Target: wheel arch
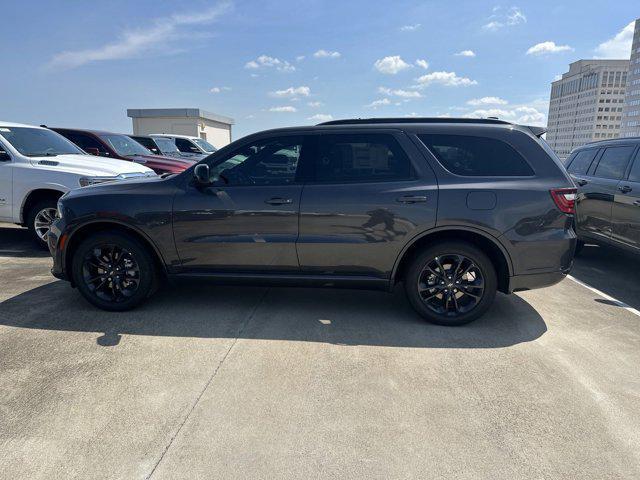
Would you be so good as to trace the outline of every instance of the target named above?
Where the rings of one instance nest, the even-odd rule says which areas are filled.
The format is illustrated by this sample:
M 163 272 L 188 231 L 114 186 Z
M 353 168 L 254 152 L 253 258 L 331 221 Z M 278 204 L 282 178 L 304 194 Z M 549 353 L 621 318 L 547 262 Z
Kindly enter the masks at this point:
M 27 221 L 27 215 L 32 206 L 38 202 L 47 199 L 52 199 L 56 201 L 66 192 L 52 188 L 48 188 L 44 187 L 42 188 L 37 188 L 32 190 L 25 196 L 21 206 L 19 220 L 22 225 L 25 225 Z
M 440 241 L 465 241 L 481 249 L 490 259 L 495 266 L 498 279 L 498 290 L 504 293 L 508 293 L 509 283 L 509 278 L 513 273 L 513 267 L 511 257 L 506 249 L 497 238 L 481 230 L 463 226 L 448 226 L 430 230 L 414 237 L 403 249 L 399 255 L 393 267 L 390 283 L 392 287 L 402 279 L 407 267 L 418 252 L 428 246 Z
M 114 220 L 106 220 L 100 219 L 87 222 L 75 228 L 67 240 L 67 244 L 64 253 L 64 270 L 67 274 L 67 276 L 72 282 L 71 269 L 71 265 L 73 254 L 83 240 L 90 235 L 103 231 L 113 231 L 126 233 L 140 241 L 150 249 L 154 263 L 159 274 L 166 276 L 167 272 L 166 266 L 163 255 L 152 240 L 143 232 L 137 228 L 127 224 Z

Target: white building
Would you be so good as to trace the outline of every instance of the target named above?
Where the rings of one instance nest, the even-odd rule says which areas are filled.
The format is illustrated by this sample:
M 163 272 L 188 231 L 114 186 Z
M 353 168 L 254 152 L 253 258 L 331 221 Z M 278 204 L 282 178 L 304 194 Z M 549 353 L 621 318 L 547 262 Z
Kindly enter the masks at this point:
M 568 72 L 564 73 L 560 79 L 552 83 L 546 140 L 560 157 L 564 158 L 575 148 L 591 141 L 619 137 L 623 109 L 629 61 L 625 60 L 581 60 L 571 63 Z
M 127 109 L 127 115 L 132 118 L 134 135 L 142 135 L 168 133 L 199 137 L 220 148 L 230 143 L 232 139 L 231 126 L 236 122 L 231 118 L 215 114 L 196 108 L 170 108 L 166 109 Z
M 636 137 L 640 136 L 640 19 L 636 19 L 629 66 L 629 76 L 627 85 L 620 137 Z

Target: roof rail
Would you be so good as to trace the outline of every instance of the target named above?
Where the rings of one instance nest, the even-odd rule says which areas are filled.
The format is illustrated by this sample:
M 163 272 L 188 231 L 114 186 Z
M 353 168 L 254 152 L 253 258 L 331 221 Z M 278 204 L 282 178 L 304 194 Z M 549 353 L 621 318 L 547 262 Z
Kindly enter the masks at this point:
M 605 139 L 596 140 L 588 142 L 585 145 L 615 141 L 621 141 L 630 140 L 635 141 L 640 140 L 640 136 L 634 136 L 630 137 L 621 137 Z M 578 148 L 580 147 L 575 147 Z
M 423 123 L 447 123 L 470 124 L 512 124 L 509 122 L 492 118 L 484 118 L 480 119 L 470 118 L 432 117 L 404 117 L 392 118 L 359 118 L 335 120 L 320 123 L 317 125 L 347 125 L 370 124 L 389 124 L 406 123 L 410 124 Z

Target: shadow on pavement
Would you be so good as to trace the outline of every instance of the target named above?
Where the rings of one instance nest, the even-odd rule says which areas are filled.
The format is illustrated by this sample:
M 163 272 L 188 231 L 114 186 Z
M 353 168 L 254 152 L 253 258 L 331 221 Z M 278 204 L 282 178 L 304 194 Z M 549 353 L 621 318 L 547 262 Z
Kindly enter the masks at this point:
M 585 245 L 581 253 L 575 260 L 571 275 L 577 279 L 635 308 L 640 310 L 640 256 L 611 247 L 591 245 Z M 605 300 L 597 300 L 603 303 L 616 304 Z
M 527 302 L 515 295 L 498 295 L 494 305 L 485 316 L 472 324 L 460 327 L 442 327 L 427 323 L 415 314 L 408 304 L 401 287 L 392 293 L 364 291 L 293 288 L 225 287 L 209 285 L 182 285 L 165 289 L 136 310 L 122 313 L 104 312 L 89 305 L 66 282 L 55 282 L 28 291 L 0 303 L 0 324 L 19 328 L 104 333 L 97 339 L 98 345 L 113 346 L 119 344 L 122 335 L 168 336 L 202 338 L 235 338 L 313 342 L 322 342 L 341 345 L 362 345 L 421 348 L 501 348 L 537 339 L 547 331 L 545 321 Z
M 0 224 L 0 256 L 5 257 L 48 257 L 51 255 L 47 250 L 39 248 L 32 239 L 30 233 L 27 229 L 7 224 Z

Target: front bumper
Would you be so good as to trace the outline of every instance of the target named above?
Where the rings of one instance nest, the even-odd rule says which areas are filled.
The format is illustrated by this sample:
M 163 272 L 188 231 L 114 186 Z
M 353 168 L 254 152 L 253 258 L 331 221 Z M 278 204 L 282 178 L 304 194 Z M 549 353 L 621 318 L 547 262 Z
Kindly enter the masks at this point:
M 69 280 L 69 278 L 65 268 L 65 258 L 64 258 L 66 243 L 68 239 L 68 234 L 64 230 L 64 223 L 60 218 L 53 223 L 47 236 L 47 241 L 49 250 L 53 259 L 53 265 L 51 272 L 53 276 L 62 280 Z

